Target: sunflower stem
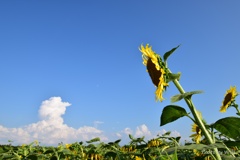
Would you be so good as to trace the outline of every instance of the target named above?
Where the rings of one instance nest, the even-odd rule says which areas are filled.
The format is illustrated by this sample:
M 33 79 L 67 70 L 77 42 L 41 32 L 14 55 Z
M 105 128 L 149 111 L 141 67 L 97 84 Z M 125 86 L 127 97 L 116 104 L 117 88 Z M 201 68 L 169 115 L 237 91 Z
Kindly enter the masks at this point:
M 234 101 L 233 107 L 237 110 L 237 113 L 236 114 L 240 116 L 240 110 L 238 108 L 238 103 L 237 105 Z
M 193 122 L 193 123 L 197 123 L 196 122 L 191 116 L 187 115 L 185 116 L 189 117 Z
M 215 144 L 214 139 L 212 139 L 211 135 L 206 128 L 202 120 L 197 112 L 196 108 L 193 103 L 191 99 L 189 98 L 184 98 L 184 99 L 192 113 L 195 120 L 197 124 L 203 132 L 204 135 L 210 144 Z M 174 79 L 173 82 L 174 84 L 177 88 L 181 94 L 182 94 L 186 93 L 177 79 Z M 214 148 L 215 153 L 216 157 L 217 160 L 221 160 L 221 156 L 220 156 L 217 148 Z M 171 73 L 173 73 L 169 70 L 168 68 L 168 72 Z

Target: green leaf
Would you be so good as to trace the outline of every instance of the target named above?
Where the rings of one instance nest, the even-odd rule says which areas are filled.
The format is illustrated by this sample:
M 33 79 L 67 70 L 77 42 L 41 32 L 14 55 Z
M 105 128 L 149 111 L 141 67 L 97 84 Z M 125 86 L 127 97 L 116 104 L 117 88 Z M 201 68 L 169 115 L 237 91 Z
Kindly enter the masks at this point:
M 133 136 L 130 134 L 129 133 L 129 138 L 132 140 L 134 140 Z
M 171 133 L 171 131 L 169 131 L 165 133 L 161 136 L 169 136 Z
M 111 157 L 115 159 L 115 158 L 117 155 L 117 153 L 112 151 L 108 151 L 104 156 L 105 157 Z
M 227 137 L 232 138 L 236 140 L 240 140 L 240 118 L 236 117 L 225 117 L 227 118 L 223 118 L 215 122 L 212 126 L 217 130 L 226 136 L 229 136 Z
M 192 149 L 193 150 L 194 149 L 199 150 L 208 149 L 208 146 L 204 144 L 189 144 L 191 145 L 179 146 L 178 149 L 185 149 L 183 150 L 188 149 Z
M 168 82 L 175 80 L 175 79 L 180 80 L 181 74 L 181 72 L 179 72 L 175 74 L 173 73 L 169 73 L 168 75 L 169 77 Z
M 175 139 L 175 141 L 179 142 L 181 138 L 181 136 L 177 136 L 179 137 L 171 137 L 171 139 Z
M 33 160 L 37 160 L 41 158 L 41 155 L 36 156 L 38 155 L 30 155 L 28 156 L 27 157 L 27 158 Z M 44 157 L 43 155 L 42 158 Z
M 204 150 L 205 150 L 217 148 L 226 148 L 224 144 L 222 143 L 215 143 L 213 144 L 208 145 L 202 144 L 193 144 L 181 146 L 178 146 L 178 149 L 185 149 L 183 150 L 187 149 L 191 149 Z
M 167 106 L 163 109 L 163 111 L 161 117 L 160 127 L 161 126 L 162 126 L 166 124 L 174 121 L 184 116 L 187 116 L 188 115 L 185 109 L 179 106 L 175 105 L 169 105 Z
M 92 139 L 89 141 L 85 141 L 88 143 L 90 143 L 100 141 L 100 138 L 98 137 L 93 139 Z
M 71 155 L 71 151 L 69 149 L 65 149 L 61 152 L 65 155 Z
M 240 141 L 232 141 L 228 140 L 230 141 L 226 141 L 222 142 L 228 147 L 231 147 L 235 146 L 240 147 Z
M 165 53 L 163 57 L 165 63 L 166 61 L 171 54 L 181 45 L 176 46 L 178 47 L 173 48 L 169 51 Z
M 119 139 L 114 142 L 114 143 L 118 143 L 122 140 L 120 139 Z
M 199 94 L 204 92 L 202 91 L 190 91 L 192 92 L 187 92 L 183 94 L 179 94 L 172 97 L 171 100 L 172 103 L 179 101 L 185 98 L 192 98 L 190 97 L 194 94 Z
M 223 155 L 225 154 L 221 155 L 221 158 L 225 160 L 237 160 L 237 158 L 233 157 L 230 155 Z
M 135 141 L 140 143 L 144 141 L 145 136 L 144 136 L 140 138 L 135 139 L 137 140 Z
M 181 100 L 182 98 L 183 100 L 183 95 L 181 94 L 177 94 L 179 95 L 176 95 L 172 97 L 171 98 L 171 102 L 173 103 Z

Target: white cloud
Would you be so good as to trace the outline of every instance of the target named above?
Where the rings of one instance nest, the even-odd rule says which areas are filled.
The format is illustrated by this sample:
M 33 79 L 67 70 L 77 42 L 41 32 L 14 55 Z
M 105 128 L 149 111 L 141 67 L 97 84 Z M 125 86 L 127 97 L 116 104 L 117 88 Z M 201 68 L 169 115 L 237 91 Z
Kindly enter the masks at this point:
M 128 134 L 126 135 L 132 134 L 133 131 L 129 128 L 125 128 L 123 132 L 123 133 Z
M 123 136 L 119 133 L 116 133 L 116 135 L 119 139 L 120 138 Z
M 67 107 L 71 105 L 70 103 L 66 102 L 62 102 L 61 98 L 59 97 L 52 97 L 48 100 L 43 101 L 41 107 L 40 105 L 39 114 L 40 118 L 49 122 L 53 124 L 54 125 L 59 125 L 63 123 L 63 118 L 61 117 L 64 113 L 65 115 L 66 107 Z
M 13 142 L 17 144 L 30 143 L 37 140 L 43 144 L 50 145 L 56 145 L 61 142 L 67 143 L 79 141 L 85 141 L 99 136 L 102 141 L 106 141 L 109 139 L 102 133 L 104 132 L 94 127 L 88 126 L 84 126 L 77 129 L 70 127 L 64 123 L 64 121 L 62 117 L 65 113 L 67 107 L 71 105 L 70 103 L 61 101 L 63 100 L 59 97 L 52 97 L 48 100 L 43 101 L 40 107 L 39 112 L 39 117 L 42 119 L 36 123 L 29 124 L 21 128 L 7 128 L 0 125 L 0 143 L 4 143 L 7 140 L 13 140 Z
M 99 137 L 102 141 L 113 141 L 120 137 L 125 144 L 130 141 L 129 134 L 130 134 L 137 138 L 145 136 L 145 140 L 148 140 L 154 138 L 159 134 L 163 134 L 167 131 L 163 130 L 156 132 L 151 132 L 145 124 L 139 126 L 138 125 L 134 131 L 130 128 L 126 128 L 121 131 L 117 133 L 112 134 L 111 140 L 108 138 L 102 130 L 97 129 L 98 124 L 99 125 L 104 123 L 100 121 L 94 121 L 93 126 L 84 126 L 76 129 L 71 127 L 66 124 L 64 124 L 64 120 L 62 116 L 65 114 L 66 110 L 71 104 L 67 102 L 62 101 L 61 97 L 51 97 L 50 99 L 43 101 L 39 109 L 39 113 L 40 121 L 22 127 L 16 128 L 7 128 L 0 125 L 0 143 L 2 144 L 7 143 L 8 140 L 12 140 L 14 145 L 23 144 L 28 144 L 34 141 L 34 140 L 38 140 L 43 145 L 56 145 L 61 142 L 66 143 L 70 143 L 89 140 L 93 138 Z M 170 136 L 181 136 L 177 131 L 173 131 Z
M 116 132 L 116 136 L 119 138 L 123 138 L 121 139 L 125 142 L 129 142 L 130 141 L 129 137 L 129 133 L 130 134 L 135 138 L 143 137 L 144 135 L 146 141 L 146 139 L 149 139 L 153 137 L 152 134 L 148 128 L 145 124 L 143 124 L 141 125 L 136 127 L 136 129 L 134 132 L 132 129 L 128 128 L 128 127 L 121 131 L 117 133 Z
M 181 136 L 179 132 L 175 130 L 173 132 L 172 130 L 169 136 L 174 137 L 176 137 Z M 166 133 L 167 131 L 165 129 L 161 129 L 163 130 L 157 132 L 157 135 L 162 135 Z
M 97 128 L 99 124 L 103 124 L 105 122 L 98 121 L 94 121 L 94 127 Z
M 150 137 L 151 136 L 151 132 L 149 131 L 147 126 L 144 124 L 138 127 L 137 128 L 135 134 L 136 137 L 140 137 L 145 136 Z
M 151 139 L 156 138 L 159 136 L 157 135 L 161 135 L 167 132 L 165 129 L 163 129 L 159 131 L 152 132 L 148 129 L 147 125 L 143 124 L 141 125 L 136 127 L 135 131 L 133 131 L 133 130 L 129 128 L 125 128 L 125 129 L 115 134 L 118 138 L 122 138 L 124 142 L 128 142 L 130 141 L 129 138 L 129 134 L 130 134 L 135 138 L 139 138 L 144 136 L 146 138 L 143 138 L 147 141 Z M 175 137 L 180 136 L 180 133 L 176 131 L 172 131 L 170 135 L 170 136 Z

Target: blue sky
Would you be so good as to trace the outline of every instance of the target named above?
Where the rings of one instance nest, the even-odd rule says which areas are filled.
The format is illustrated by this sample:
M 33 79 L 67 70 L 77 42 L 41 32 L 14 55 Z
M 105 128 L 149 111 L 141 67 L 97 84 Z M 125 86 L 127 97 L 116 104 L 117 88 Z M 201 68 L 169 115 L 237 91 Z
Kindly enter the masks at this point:
M 231 108 L 224 114 L 219 111 L 225 92 L 231 85 L 240 86 L 239 60 L 240 24 L 240 2 L 236 0 L 228 1 L 161 1 L 109 1 L 67 1 L 57 0 L 45 1 L 0 1 L 0 72 L 1 76 L 0 81 L 1 108 L 0 117 L 0 143 L 6 143 L 10 139 L 17 143 L 28 143 L 38 138 L 43 144 L 56 144 L 61 141 L 66 143 L 88 139 L 95 136 L 99 136 L 106 141 L 111 141 L 121 138 L 124 142 L 128 142 L 128 133 L 138 136 L 144 135 L 148 138 L 152 138 L 165 131 L 174 131 L 173 135 L 180 135 L 186 140 L 191 133 L 191 122 L 188 118 L 184 118 L 160 128 L 160 117 L 163 107 L 171 103 L 170 97 L 179 93 L 172 83 L 164 95 L 165 101 L 161 103 L 155 101 L 155 89 L 142 62 L 139 46 L 148 43 L 153 46 L 153 50 L 161 55 L 181 43 L 181 47 L 169 58 L 168 65 L 173 72 L 183 72 L 180 82 L 186 91 L 203 90 L 204 94 L 197 95 L 193 97 L 194 104 L 202 113 L 207 122 L 212 123 L 218 119 L 228 116 L 235 116 L 235 111 Z M 177 103 L 188 110 L 184 102 Z M 53 132 L 55 136 L 50 143 L 49 138 Z M 48 128 L 52 126 L 58 127 L 54 131 Z M 63 137 L 63 130 L 66 132 Z

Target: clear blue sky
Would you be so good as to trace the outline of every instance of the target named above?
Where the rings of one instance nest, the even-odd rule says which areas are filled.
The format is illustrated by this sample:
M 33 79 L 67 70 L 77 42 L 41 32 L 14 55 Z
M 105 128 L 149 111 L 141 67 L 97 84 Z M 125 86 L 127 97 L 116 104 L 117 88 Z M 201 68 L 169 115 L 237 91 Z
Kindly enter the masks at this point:
M 142 62 L 141 54 L 138 49 L 140 45 L 149 43 L 157 53 L 162 54 L 181 43 L 181 47 L 170 57 L 168 64 L 170 69 L 174 72 L 182 72 L 181 83 L 186 91 L 203 90 L 204 94 L 193 96 L 194 103 L 208 123 L 214 123 L 217 119 L 236 114 L 232 107 L 224 114 L 219 111 L 225 92 L 232 85 L 240 86 L 240 76 L 239 67 L 240 51 L 239 47 L 240 41 L 240 1 L 236 0 L 228 1 L 171 1 L 146 0 L 130 1 L 79 1 L 75 0 L 69 1 L 55 0 L 49 1 L 44 0 L 40 1 L 0 1 L 0 103 L 0 143 L 6 143 L 10 139 L 17 143 L 28 143 L 36 139 L 45 144 L 56 144 L 61 141 L 67 143 L 89 139 L 97 135 L 106 141 L 113 141 L 121 137 L 124 142 L 128 142 L 127 132 L 137 136 L 145 135 L 149 139 L 165 131 L 174 131 L 175 136 L 179 134 L 186 140 L 191 133 L 191 122 L 188 118 L 184 118 L 160 128 L 160 117 L 163 107 L 171 103 L 170 98 L 178 92 L 172 82 L 164 96 L 166 100 L 161 103 L 155 101 L 155 89 Z M 176 104 L 184 107 L 189 111 L 183 101 Z

